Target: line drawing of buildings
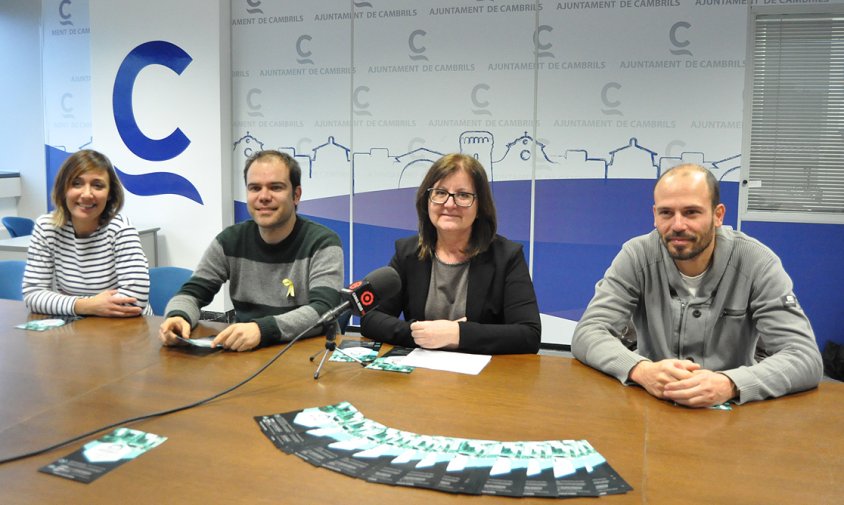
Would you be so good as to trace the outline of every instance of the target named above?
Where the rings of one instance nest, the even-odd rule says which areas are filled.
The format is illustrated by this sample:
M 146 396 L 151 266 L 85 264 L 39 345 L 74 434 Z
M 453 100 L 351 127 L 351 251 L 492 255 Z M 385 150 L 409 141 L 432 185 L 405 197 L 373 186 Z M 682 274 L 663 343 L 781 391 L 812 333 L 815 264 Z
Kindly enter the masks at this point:
M 710 170 L 719 181 L 737 182 L 741 164 L 740 153 L 716 160 L 709 160 L 704 153 L 697 151 L 684 151 L 678 156 L 663 156 L 640 143 L 637 137 L 630 137 L 628 144 L 609 151 L 606 157 L 595 156 L 583 148 L 569 148 L 556 155 L 548 143 L 538 141 L 526 132 L 506 143 L 498 154 L 494 135 L 491 131 L 469 130 L 461 133 L 458 138 L 458 151 L 477 158 L 486 169 L 491 182 L 568 179 L 656 179 L 664 171 L 679 164 L 696 163 Z M 307 178 L 307 199 L 325 198 L 378 191 L 418 187 L 431 164 L 451 149 L 417 148 L 406 153 L 392 154 L 387 147 L 371 147 L 365 150 L 355 151 L 339 142 L 334 136 L 329 136 L 326 142 L 306 152 L 298 152 L 294 146 L 278 146 L 278 150 L 288 153 L 298 161 L 303 171 L 303 179 Z M 233 143 L 233 150 L 244 163 L 251 153 L 268 145 L 248 132 Z M 240 187 L 241 199 L 245 199 L 245 191 Z

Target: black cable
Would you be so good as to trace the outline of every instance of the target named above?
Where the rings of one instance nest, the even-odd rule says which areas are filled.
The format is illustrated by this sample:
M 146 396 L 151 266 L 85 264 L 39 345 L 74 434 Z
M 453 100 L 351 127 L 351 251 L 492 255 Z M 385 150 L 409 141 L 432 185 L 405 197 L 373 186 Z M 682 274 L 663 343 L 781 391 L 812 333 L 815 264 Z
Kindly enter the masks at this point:
M 185 405 L 153 413 L 127 419 L 110 424 L 44 448 L 10 457 L 6 458 L 0 459 L 0 465 L 7 463 L 24 459 L 43 454 L 78 441 L 101 432 L 122 425 L 129 424 L 182 411 L 205 404 L 229 393 L 244 385 L 256 377 L 270 366 L 279 358 L 296 342 L 302 338 L 305 334 L 313 329 L 317 325 L 314 325 L 301 333 L 293 339 L 273 357 L 250 376 L 239 383 L 221 392 L 201 400 Z

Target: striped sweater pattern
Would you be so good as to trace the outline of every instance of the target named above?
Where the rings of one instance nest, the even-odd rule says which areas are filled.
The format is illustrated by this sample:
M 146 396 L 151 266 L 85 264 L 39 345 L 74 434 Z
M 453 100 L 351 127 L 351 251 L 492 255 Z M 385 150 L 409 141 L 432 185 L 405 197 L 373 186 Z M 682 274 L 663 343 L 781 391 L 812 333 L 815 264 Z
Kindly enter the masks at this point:
M 137 298 L 139 306 L 144 307 L 144 314 L 152 314 L 148 305 L 149 285 L 148 263 L 142 248 L 138 232 L 120 213 L 88 237 L 77 237 L 70 222 L 59 228 L 53 226 L 50 213 L 39 217 L 36 221 L 27 255 L 27 262 L 22 287 L 25 304 L 32 312 L 59 315 L 75 315 L 74 304 L 78 298 L 94 296 L 106 290 L 117 289 L 121 295 Z
M 315 323 L 322 314 L 339 303 L 339 291 L 343 286 L 343 252 L 339 237 L 331 229 L 297 215 L 296 223 L 289 237 L 277 244 L 268 244 L 261 239 L 258 226 L 251 220 L 225 228 L 210 244 L 193 275 L 167 305 L 165 312 L 168 317 L 179 315 L 195 326 L 200 318 L 200 308 L 209 304 L 227 281 L 238 322 L 255 322 L 261 330 L 261 344 L 265 345 L 291 339 Z M 318 328 L 312 333 L 317 334 L 322 330 Z

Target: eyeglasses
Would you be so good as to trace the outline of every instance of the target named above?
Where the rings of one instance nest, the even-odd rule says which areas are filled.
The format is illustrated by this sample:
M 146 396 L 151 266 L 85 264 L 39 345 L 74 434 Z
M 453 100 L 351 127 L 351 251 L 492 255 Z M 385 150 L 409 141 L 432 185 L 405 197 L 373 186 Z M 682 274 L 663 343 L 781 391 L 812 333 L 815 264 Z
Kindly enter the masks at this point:
M 430 202 L 436 204 L 443 205 L 448 201 L 449 197 L 453 198 L 455 205 L 462 207 L 471 207 L 476 199 L 476 194 L 467 192 L 463 192 L 451 193 L 443 189 L 435 188 L 430 188 L 427 190 Z

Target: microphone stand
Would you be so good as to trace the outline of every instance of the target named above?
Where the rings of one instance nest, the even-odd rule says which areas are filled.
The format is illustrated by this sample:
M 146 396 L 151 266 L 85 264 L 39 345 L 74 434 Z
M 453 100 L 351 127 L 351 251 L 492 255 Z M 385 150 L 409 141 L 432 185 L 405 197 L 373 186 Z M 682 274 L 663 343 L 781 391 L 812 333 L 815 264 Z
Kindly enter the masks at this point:
M 366 366 L 366 363 L 344 351 L 336 345 L 336 334 L 338 327 L 338 325 L 335 320 L 325 322 L 323 326 L 325 333 L 325 341 L 324 350 L 316 353 L 309 358 L 312 363 L 318 354 L 322 351 L 322 357 L 314 374 L 315 381 L 319 378 L 320 372 L 329 354 L 335 350 L 344 356 L 358 363 L 362 366 Z

